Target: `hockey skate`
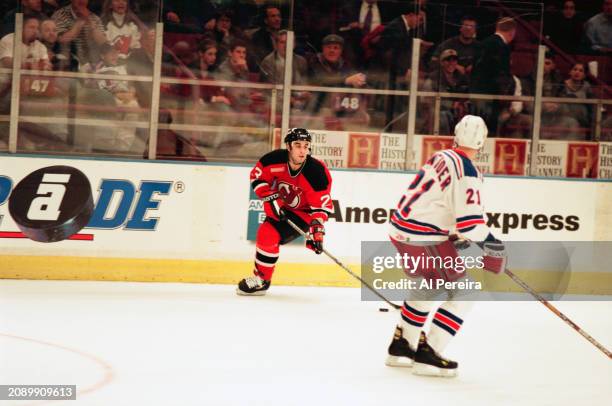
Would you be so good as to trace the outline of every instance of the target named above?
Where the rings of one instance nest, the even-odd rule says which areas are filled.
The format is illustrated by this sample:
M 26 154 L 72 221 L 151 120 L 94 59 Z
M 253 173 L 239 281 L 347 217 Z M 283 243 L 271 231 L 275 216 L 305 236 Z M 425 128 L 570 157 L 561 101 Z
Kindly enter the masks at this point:
M 388 355 L 384 365 L 395 367 L 412 367 L 415 354 L 415 352 L 410 346 L 407 340 L 402 335 L 402 328 L 397 325 L 393 339 L 388 349 Z M 421 340 L 425 340 L 425 336 L 423 332 L 421 332 Z
M 239 283 L 236 292 L 238 295 L 253 296 L 262 296 L 266 294 L 266 292 L 270 286 L 270 281 L 266 281 L 258 276 L 253 276 L 242 279 Z
M 439 355 L 427 342 L 422 334 L 419 345 L 414 357 L 413 374 L 418 375 L 444 377 L 455 377 L 457 374 L 458 363 L 444 358 Z

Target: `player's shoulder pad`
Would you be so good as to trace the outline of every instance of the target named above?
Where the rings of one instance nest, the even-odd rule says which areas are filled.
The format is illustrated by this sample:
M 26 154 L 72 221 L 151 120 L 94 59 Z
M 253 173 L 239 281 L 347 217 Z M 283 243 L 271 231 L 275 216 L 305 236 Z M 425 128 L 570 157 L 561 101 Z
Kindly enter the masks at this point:
M 303 168 L 302 173 L 307 180 L 315 191 L 323 191 L 327 189 L 329 185 L 329 179 L 327 175 L 327 171 L 325 166 L 322 162 L 317 159 L 312 157 L 309 155 Z
M 470 159 L 460 154 L 456 154 L 461 158 L 463 164 L 464 172 L 465 176 L 470 177 L 474 177 L 478 178 L 479 177 L 479 173 L 477 169 L 473 163 Z
M 268 153 L 261 157 L 259 161 L 264 167 L 270 165 L 288 163 L 288 151 L 285 149 L 278 149 Z

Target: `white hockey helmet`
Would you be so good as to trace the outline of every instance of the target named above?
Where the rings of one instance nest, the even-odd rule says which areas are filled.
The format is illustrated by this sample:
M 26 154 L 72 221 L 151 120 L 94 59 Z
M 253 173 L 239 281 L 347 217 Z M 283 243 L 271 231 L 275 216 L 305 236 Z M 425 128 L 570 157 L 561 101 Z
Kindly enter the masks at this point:
M 477 150 L 481 149 L 484 145 L 488 132 L 487 126 L 481 117 L 472 115 L 466 115 L 456 124 L 454 132 L 455 133 L 455 137 L 454 141 L 457 146 L 463 146 Z

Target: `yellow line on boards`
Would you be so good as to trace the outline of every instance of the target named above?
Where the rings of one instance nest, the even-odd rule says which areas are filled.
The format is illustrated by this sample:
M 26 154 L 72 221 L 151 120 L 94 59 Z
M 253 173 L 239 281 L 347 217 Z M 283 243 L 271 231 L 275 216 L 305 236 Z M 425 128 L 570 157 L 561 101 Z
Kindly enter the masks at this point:
M 189 260 L 163 259 L 106 258 L 95 257 L 20 256 L 1 256 L 0 263 L 0 279 L 70 280 L 125 281 L 154 282 L 177 282 L 223 284 L 235 284 L 241 279 L 252 274 L 253 261 Z M 562 287 L 565 293 L 591 295 L 612 295 L 612 273 L 600 272 L 573 272 L 567 275 L 560 275 L 553 272 L 517 270 L 513 272 L 523 279 L 537 292 L 547 292 L 549 287 L 557 288 Z M 287 263 L 282 262 L 277 265 L 273 281 L 274 285 L 360 287 L 359 282 L 335 264 L 321 264 Z M 522 292 L 521 288 L 508 278 L 478 271 L 470 271 L 470 275 L 476 280 L 481 281 L 488 290 L 499 292 Z M 356 274 L 360 273 L 359 265 L 348 265 Z

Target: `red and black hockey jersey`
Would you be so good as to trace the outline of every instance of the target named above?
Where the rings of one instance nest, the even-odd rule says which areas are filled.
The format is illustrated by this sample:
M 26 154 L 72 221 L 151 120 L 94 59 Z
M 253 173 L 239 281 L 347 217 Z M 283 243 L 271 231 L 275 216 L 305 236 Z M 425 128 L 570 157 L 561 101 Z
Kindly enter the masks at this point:
M 328 217 L 333 211 L 333 205 L 331 197 L 331 189 L 332 181 L 330 173 L 324 163 L 308 155 L 300 169 L 294 171 L 290 169 L 288 161 L 289 154 L 287 149 L 278 149 L 266 154 L 260 159 L 252 170 L 250 175 L 251 185 L 258 197 L 262 198 L 276 192 L 280 193 L 280 198 L 284 201 L 286 209 L 304 213 L 322 221 L 327 221 Z

